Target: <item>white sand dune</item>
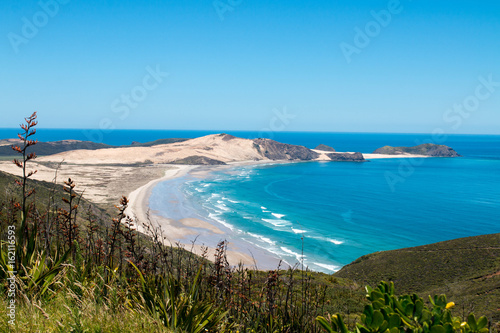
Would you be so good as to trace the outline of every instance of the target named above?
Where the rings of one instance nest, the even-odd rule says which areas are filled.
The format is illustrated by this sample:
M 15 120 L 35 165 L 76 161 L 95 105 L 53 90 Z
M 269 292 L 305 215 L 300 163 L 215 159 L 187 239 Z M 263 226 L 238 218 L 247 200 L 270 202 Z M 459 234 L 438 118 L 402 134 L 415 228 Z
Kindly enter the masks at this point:
M 39 158 L 38 161 L 50 161 L 54 162 L 63 160 L 67 163 L 84 164 L 126 164 L 143 163 L 166 164 L 182 159 L 193 156 L 201 156 L 227 163 L 228 162 L 256 160 L 267 159 L 261 155 L 254 146 L 252 140 L 239 138 L 219 134 L 217 135 L 210 135 L 177 143 L 166 144 L 147 147 L 131 147 L 111 148 L 95 150 L 81 150 L 69 151 Z

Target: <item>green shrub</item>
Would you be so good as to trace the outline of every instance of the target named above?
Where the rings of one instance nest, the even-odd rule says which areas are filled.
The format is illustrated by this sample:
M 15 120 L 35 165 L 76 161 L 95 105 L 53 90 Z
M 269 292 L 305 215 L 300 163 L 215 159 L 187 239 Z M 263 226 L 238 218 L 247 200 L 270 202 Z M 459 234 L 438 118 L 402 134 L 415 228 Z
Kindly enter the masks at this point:
M 394 291 L 394 283 L 381 282 L 375 290 L 367 286 L 367 298 L 371 303 L 365 306 L 361 319 L 361 323 L 356 324 L 356 333 L 400 333 L 404 332 L 415 333 L 450 333 L 454 332 L 469 333 L 488 333 L 488 320 L 484 316 L 476 319 L 475 314 L 469 314 L 466 320 L 462 320 L 458 317 L 452 317 L 451 309 L 456 305 L 452 302 L 448 302 L 445 295 L 434 296 L 434 298 L 429 297 L 431 307 L 425 305 L 423 299 L 415 294 L 411 295 L 395 296 Z M 350 333 L 340 314 L 331 316 L 328 321 L 325 317 L 319 316 L 317 320 L 326 332 Z

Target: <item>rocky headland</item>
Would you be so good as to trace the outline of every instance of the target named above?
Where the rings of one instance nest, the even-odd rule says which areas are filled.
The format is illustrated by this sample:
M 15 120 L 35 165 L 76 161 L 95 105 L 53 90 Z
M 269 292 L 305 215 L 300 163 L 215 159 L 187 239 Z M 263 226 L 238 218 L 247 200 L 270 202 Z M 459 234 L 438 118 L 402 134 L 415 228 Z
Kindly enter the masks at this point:
M 362 153 L 356 152 L 354 153 L 333 153 L 325 154 L 332 160 L 330 161 L 349 162 L 362 162 L 366 161 Z

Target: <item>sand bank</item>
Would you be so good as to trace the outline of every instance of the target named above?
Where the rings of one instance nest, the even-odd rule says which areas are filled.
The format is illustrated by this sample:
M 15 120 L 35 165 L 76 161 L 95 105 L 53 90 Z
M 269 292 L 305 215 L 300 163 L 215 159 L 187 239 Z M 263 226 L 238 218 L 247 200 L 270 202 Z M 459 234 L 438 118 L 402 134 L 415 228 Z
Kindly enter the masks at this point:
M 363 153 L 363 157 L 368 160 L 373 159 L 382 159 L 401 158 L 427 158 L 432 156 L 421 155 L 411 154 L 401 154 L 397 155 L 383 154 Z

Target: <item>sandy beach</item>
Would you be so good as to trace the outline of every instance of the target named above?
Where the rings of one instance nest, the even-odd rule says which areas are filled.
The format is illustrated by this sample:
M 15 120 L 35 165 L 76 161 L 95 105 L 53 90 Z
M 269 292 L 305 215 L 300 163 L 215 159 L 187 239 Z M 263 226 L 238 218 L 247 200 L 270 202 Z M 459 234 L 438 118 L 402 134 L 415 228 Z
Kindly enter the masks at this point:
M 236 266 L 241 263 L 246 267 L 255 267 L 259 269 L 273 269 L 278 266 L 280 259 L 266 251 L 232 236 L 230 230 L 221 225 L 196 217 L 171 218 L 171 216 L 164 216 L 150 209 L 149 202 L 154 188 L 161 182 L 170 181 L 187 176 L 198 178 L 206 177 L 211 171 L 218 169 L 224 169 L 236 166 L 262 164 L 268 164 L 263 162 L 246 161 L 236 163 L 226 166 L 215 167 L 178 165 L 169 165 L 162 177 L 151 181 L 128 194 L 129 204 L 126 213 L 139 222 L 138 231 L 148 233 L 142 224 L 147 224 L 151 227 L 160 230 L 164 236 L 167 245 L 178 245 L 197 254 L 201 255 L 204 249 L 208 249 L 207 258 L 211 260 L 214 258 L 216 244 L 224 239 L 228 241 L 227 259 L 230 265 Z M 176 200 L 168 205 L 182 205 L 182 201 Z M 277 161 L 274 163 L 284 163 L 290 161 Z
M 430 156 L 423 155 L 409 154 L 392 155 L 386 154 L 363 153 L 363 157 L 367 160 L 376 159 L 384 159 L 403 158 L 429 158 Z

